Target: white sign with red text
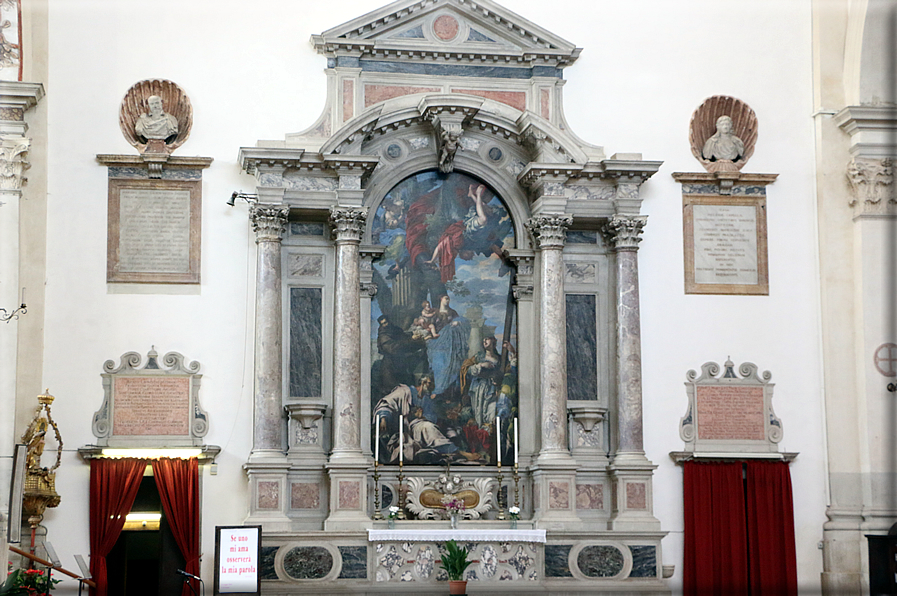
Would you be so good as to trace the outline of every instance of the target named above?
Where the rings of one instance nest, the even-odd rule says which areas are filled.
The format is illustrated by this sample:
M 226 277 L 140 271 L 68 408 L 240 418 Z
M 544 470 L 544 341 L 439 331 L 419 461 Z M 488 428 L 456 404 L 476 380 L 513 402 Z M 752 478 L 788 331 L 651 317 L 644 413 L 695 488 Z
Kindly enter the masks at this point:
M 220 548 L 218 576 L 218 593 L 255 593 L 258 589 L 258 578 L 259 528 L 220 528 Z

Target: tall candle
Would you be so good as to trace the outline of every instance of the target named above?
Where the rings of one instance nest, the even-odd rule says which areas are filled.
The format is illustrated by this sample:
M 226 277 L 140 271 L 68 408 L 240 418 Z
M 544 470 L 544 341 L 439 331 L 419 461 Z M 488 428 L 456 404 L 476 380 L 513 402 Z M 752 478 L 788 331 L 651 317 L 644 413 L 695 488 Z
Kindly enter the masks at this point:
M 403 464 L 404 439 L 403 441 L 404 436 L 403 431 L 403 415 L 400 414 L 399 435 L 399 462 Z
M 375 420 L 375 461 L 379 462 L 379 425 L 380 417 L 376 415 Z
M 516 466 L 518 463 L 518 447 L 519 443 L 518 432 L 518 419 L 519 418 L 515 417 L 514 422 L 514 465 Z
M 500 418 L 496 416 L 496 443 L 497 457 L 497 461 L 500 466 L 501 463 L 501 439 Z

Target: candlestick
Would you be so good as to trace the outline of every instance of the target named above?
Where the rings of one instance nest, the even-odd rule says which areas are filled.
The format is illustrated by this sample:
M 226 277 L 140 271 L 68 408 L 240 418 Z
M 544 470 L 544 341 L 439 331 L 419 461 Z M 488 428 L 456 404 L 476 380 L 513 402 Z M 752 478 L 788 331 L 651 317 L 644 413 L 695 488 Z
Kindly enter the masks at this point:
M 518 466 L 516 462 L 514 466 L 514 471 L 515 495 L 514 501 L 515 507 L 519 508 L 519 479 Z
M 507 520 L 504 509 L 502 505 L 501 493 L 503 476 L 501 472 L 501 464 L 502 463 L 498 462 L 498 468 L 497 479 L 498 483 L 497 498 L 498 511 L 497 520 Z
M 497 458 L 497 462 L 500 467 L 501 464 L 501 453 L 502 449 L 501 443 L 501 439 L 500 418 L 496 416 L 496 444 Z
M 403 437 L 404 439 L 403 432 L 403 415 L 400 414 L 399 429 L 399 459 L 400 467 L 403 462 L 404 442 Z
M 405 509 L 405 492 L 403 488 L 403 482 L 404 478 L 403 469 L 403 462 L 399 461 L 399 471 L 397 476 L 398 480 L 398 485 L 397 489 L 398 493 L 397 497 L 399 505 L 399 510 L 396 516 L 398 520 L 405 520 L 406 518 L 404 511 Z
M 374 472 L 373 477 L 375 484 L 375 511 L 372 517 L 373 520 L 384 520 L 383 516 L 381 512 L 380 504 L 379 485 L 379 481 L 380 475 L 378 469 L 379 465 L 377 459 L 375 459 L 374 464 Z
M 519 448 L 518 423 L 518 419 L 519 418 L 515 417 L 514 422 L 514 463 L 515 469 L 518 464 L 519 460 L 518 448 Z

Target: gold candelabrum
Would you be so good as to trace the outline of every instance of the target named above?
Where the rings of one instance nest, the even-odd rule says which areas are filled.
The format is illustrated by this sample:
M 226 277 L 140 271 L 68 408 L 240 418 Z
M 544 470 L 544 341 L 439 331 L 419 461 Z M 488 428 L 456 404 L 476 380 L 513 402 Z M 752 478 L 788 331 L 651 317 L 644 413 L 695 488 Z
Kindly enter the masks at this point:
M 515 493 L 514 498 L 514 506 L 519 509 L 519 481 L 520 477 L 517 462 L 515 462 L 513 470 L 514 470 L 513 476 L 514 480 L 514 489 Z
M 507 519 L 504 508 L 502 503 L 501 494 L 503 476 L 502 473 L 502 466 L 500 460 L 497 464 L 497 476 L 498 486 L 496 498 L 498 506 L 498 511 L 497 520 L 505 520 Z
M 399 471 L 397 475 L 398 481 L 397 494 L 399 510 L 396 516 L 397 520 L 406 520 L 405 509 L 405 501 L 406 497 L 403 482 L 405 477 L 403 471 L 403 462 L 399 461 Z
M 379 470 L 379 464 L 377 460 L 374 460 L 374 471 L 373 478 L 375 485 L 375 511 L 372 517 L 373 520 L 378 521 L 383 520 L 384 518 L 381 512 L 380 502 L 379 481 L 380 477 Z
M 33 531 L 37 528 L 47 507 L 57 507 L 61 501 L 61 496 L 55 491 L 55 470 L 60 466 L 63 442 L 59 429 L 52 417 L 50 407 L 55 398 L 46 389 L 45 394 L 36 397 L 40 405 L 20 441 L 27 447 L 23 507 L 23 517 L 27 519 Z M 49 468 L 41 467 L 41 458 L 45 444 L 45 437 L 51 427 L 54 431 L 57 447 L 56 462 Z

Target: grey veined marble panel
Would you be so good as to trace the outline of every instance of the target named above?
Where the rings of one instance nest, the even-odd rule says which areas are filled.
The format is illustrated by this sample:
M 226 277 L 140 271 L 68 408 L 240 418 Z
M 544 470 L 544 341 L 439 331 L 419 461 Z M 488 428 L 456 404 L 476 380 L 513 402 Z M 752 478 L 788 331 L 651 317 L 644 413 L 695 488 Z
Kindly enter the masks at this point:
M 596 295 L 587 295 L 567 294 L 566 299 L 566 336 L 567 360 L 568 400 L 597 400 L 597 340 Z
M 585 547 L 581 550 L 577 558 L 577 564 L 581 572 L 588 577 L 594 577 L 598 578 L 611 577 L 618 575 L 623 569 L 624 563 L 624 558 L 622 553 L 618 548 L 607 545 L 593 545 Z
M 289 397 L 321 397 L 322 391 L 322 288 L 290 288 L 290 351 L 289 374 Z
M 633 558 L 633 567 L 629 577 L 636 578 L 657 577 L 657 562 L 656 547 L 652 545 L 642 545 L 638 546 L 630 546 Z
M 330 552 L 322 547 L 313 546 L 311 547 L 295 547 L 286 554 L 283 561 L 284 570 L 292 579 L 320 579 L 326 576 L 331 570 L 333 566 L 333 558 Z
M 339 579 L 365 579 L 367 576 L 367 547 L 363 546 L 340 546 L 338 547 L 342 560 L 342 566 Z

